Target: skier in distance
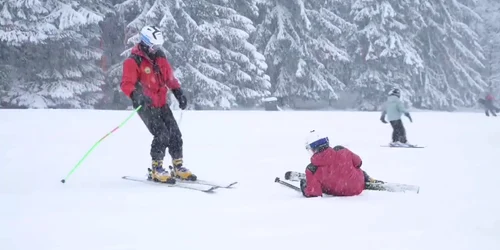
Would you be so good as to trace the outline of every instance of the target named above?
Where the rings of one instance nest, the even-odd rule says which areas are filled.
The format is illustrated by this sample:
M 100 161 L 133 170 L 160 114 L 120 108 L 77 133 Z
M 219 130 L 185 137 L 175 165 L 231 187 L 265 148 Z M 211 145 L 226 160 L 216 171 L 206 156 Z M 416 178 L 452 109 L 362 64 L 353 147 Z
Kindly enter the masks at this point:
M 161 30 L 154 26 L 144 26 L 140 32 L 140 42 L 133 47 L 130 56 L 123 62 L 123 72 L 121 84 L 121 89 L 125 95 L 131 99 L 134 108 L 143 105 L 138 114 L 153 137 L 150 152 L 152 160 L 151 168 L 148 168 L 148 179 L 159 182 L 175 184 L 177 178 L 196 181 L 196 176 L 183 166 L 183 141 L 181 132 L 170 108 L 167 103 L 167 93 L 170 88 L 177 100 L 180 108 L 184 110 L 187 106 L 187 100 L 178 81 L 175 77 L 171 66 L 164 53 L 161 49 L 164 43 L 164 38 Z M 167 147 L 172 160 L 173 169 L 171 173 L 162 166 Z
M 386 103 L 384 104 L 382 113 L 380 119 L 382 123 L 387 123 L 386 118 L 385 120 L 386 115 L 393 129 L 392 136 L 392 142 L 388 145 L 395 147 L 401 147 L 410 146 L 407 141 L 406 132 L 405 128 L 401 119 L 401 116 L 404 114 L 412 123 L 412 119 L 409 112 L 405 108 L 400 98 L 400 90 L 396 88 L 390 91 Z
M 359 156 L 343 146 L 338 145 L 334 147 L 330 147 L 329 138 L 313 130 L 308 135 L 306 141 L 306 149 L 311 153 L 310 164 L 306 167 L 305 174 L 306 179 L 300 179 L 300 186 L 303 196 L 308 197 L 317 197 L 326 194 L 336 196 L 352 196 L 359 195 L 365 188 L 365 183 L 383 183 L 383 182 L 372 178 L 364 171 L 361 169 L 362 161 Z
M 500 109 L 494 106 L 494 98 L 492 94 L 490 93 L 486 95 L 485 99 L 480 99 L 479 102 L 480 103 L 484 106 L 486 116 L 490 116 L 490 112 L 492 115 L 493 116 L 497 116 L 496 112 L 500 112 Z

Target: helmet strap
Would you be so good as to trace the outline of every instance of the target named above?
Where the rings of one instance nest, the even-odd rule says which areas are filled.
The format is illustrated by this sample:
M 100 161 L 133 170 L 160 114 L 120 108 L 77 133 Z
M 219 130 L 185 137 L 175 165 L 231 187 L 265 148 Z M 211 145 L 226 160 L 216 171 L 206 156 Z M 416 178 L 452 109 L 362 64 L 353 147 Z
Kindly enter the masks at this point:
M 145 44 L 141 41 L 139 44 L 139 47 L 142 52 L 151 60 L 154 60 L 155 58 L 156 51 L 151 50 L 149 46 Z

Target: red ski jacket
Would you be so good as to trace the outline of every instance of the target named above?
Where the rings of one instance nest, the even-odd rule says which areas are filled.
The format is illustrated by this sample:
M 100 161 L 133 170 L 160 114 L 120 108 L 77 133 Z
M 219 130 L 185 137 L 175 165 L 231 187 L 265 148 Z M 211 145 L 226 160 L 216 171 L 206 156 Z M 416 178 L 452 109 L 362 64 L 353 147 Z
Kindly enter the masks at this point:
M 175 77 L 171 66 L 163 52 L 159 51 L 154 62 L 159 67 L 159 72 L 154 70 L 153 63 L 139 48 L 137 44 L 132 50 L 131 53 L 141 57 L 140 67 L 133 58 L 127 58 L 123 64 L 123 72 L 121 85 L 121 90 L 129 97 L 136 88 L 137 83 L 140 83 L 143 91 L 145 95 L 151 98 L 153 107 L 161 107 L 167 104 L 167 93 L 168 89 L 179 89 L 180 85 Z
M 365 188 L 364 172 L 360 169 L 362 162 L 360 157 L 342 146 L 337 146 L 333 148 L 330 147 L 318 153 L 314 154 L 311 158 L 311 163 L 306 169 L 306 188 L 304 191 L 305 196 L 312 197 L 322 196 L 323 193 L 338 196 L 352 196 L 360 194 Z

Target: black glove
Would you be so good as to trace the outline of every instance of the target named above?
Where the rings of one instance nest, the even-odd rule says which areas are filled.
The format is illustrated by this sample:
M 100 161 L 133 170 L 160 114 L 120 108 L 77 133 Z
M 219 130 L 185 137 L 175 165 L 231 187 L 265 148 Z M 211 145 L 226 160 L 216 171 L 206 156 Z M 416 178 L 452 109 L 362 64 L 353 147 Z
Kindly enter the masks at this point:
M 306 196 L 305 192 L 307 185 L 306 179 L 301 179 L 300 182 L 300 188 L 303 195 L 303 196 L 307 197 L 307 194 Z
M 151 106 L 152 102 L 151 98 L 145 95 L 144 94 L 142 91 L 135 89 L 131 94 L 131 99 L 134 107 L 138 107 L 140 105 L 143 107 L 147 106 Z
M 386 119 L 385 121 L 385 116 L 381 116 L 380 119 L 382 123 L 387 123 Z
M 179 104 L 179 106 L 183 111 L 187 106 L 187 99 L 183 93 L 182 89 L 178 88 L 180 89 L 173 89 L 172 91 Z
M 388 122 L 385 120 L 386 112 L 387 111 L 383 111 L 380 117 L 380 121 L 385 124 L 386 123 Z
M 405 115 L 410 121 L 411 123 L 412 121 L 412 119 L 409 113 L 405 113 Z

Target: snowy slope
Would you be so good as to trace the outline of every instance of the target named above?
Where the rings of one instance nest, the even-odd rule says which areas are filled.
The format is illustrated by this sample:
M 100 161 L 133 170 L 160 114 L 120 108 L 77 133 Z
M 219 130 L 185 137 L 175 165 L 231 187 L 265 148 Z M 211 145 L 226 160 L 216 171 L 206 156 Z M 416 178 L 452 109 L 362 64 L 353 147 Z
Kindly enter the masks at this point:
M 87 250 L 184 249 L 245 250 L 265 249 L 420 250 L 439 249 L 500 250 L 500 205 L 497 182 L 500 178 L 500 168 L 497 163 L 500 150 L 500 118 L 488 118 L 480 113 L 447 113 L 429 112 L 413 113 L 414 123 L 405 122 L 410 142 L 428 147 L 424 149 L 395 149 L 379 147 L 390 139 L 391 126 L 380 123 L 378 113 L 340 112 L 261 112 L 257 111 L 185 112 L 180 125 L 184 135 L 186 165 L 202 178 L 214 180 L 240 181 L 235 190 L 218 190 L 216 195 L 131 182 L 119 178 L 124 175 L 144 175 L 149 164 L 149 148 L 151 137 L 137 116 L 103 142 L 64 185 L 59 182 L 96 141 L 127 117 L 128 111 L 53 110 L 0 110 L 0 250 Z M 421 185 L 420 195 L 366 191 L 358 197 L 344 198 L 327 197 L 308 199 L 273 182 L 275 176 L 282 177 L 286 170 L 303 171 L 308 161 L 303 139 L 310 129 L 322 129 L 329 133 L 331 142 L 346 145 L 362 156 L 363 168 L 374 177 L 390 181 Z

